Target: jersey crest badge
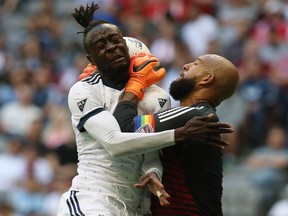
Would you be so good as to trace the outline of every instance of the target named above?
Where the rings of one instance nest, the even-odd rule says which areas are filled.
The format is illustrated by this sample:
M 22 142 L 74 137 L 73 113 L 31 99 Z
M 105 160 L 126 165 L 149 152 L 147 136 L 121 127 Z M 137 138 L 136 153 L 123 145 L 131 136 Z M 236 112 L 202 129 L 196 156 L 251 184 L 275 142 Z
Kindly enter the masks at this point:
M 167 101 L 167 99 L 159 98 L 158 97 L 158 101 L 161 108 L 163 108 L 163 107 Z
M 82 100 L 77 103 L 77 105 L 81 112 L 83 112 L 87 99 L 87 98 L 83 100 Z

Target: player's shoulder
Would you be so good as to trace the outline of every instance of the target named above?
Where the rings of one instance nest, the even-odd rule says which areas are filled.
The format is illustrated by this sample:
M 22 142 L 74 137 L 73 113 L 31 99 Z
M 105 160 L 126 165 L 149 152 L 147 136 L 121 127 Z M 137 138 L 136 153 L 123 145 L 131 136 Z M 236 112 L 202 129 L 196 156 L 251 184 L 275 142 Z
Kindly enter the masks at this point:
M 151 97 L 160 96 L 169 98 L 169 94 L 162 88 L 157 85 L 153 84 L 155 85 L 152 85 L 149 87 L 145 89 L 145 95 L 143 96 Z
M 152 113 L 167 109 L 171 107 L 171 100 L 169 94 L 163 89 L 156 85 L 153 85 L 148 88 L 145 89 L 145 92 L 143 100 L 139 101 L 138 106 L 138 111 L 141 115 L 142 114 Z
M 90 85 L 94 85 L 98 83 L 102 80 L 100 73 L 96 72 L 98 73 L 94 73 L 89 76 L 84 78 L 81 80 L 79 81 L 82 83 L 86 83 Z
M 216 114 L 216 109 L 212 106 L 213 105 L 207 102 L 200 102 L 198 103 L 197 103 L 191 106 L 191 108 L 195 110 L 198 114 L 196 115 L 203 116 L 211 114 L 214 114 L 214 116 L 218 116 Z
M 152 85 L 145 89 L 147 90 L 144 91 L 149 91 L 153 90 L 162 91 L 166 92 L 164 89 L 159 86 L 155 84 Z
M 171 100 L 169 95 L 165 90 L 160 87 L 156 85 L 153 85 L 148 88 L 145 89 L 145 93 L 144 95 L 143 102 L 147 102 L 151 104 L 153 104 L 153 101 L 155 101 L 155 103 L 160 103 L 161 105 L 161 107 L 165 105 L 165 108 L 169 108 L 171 105 Z
M 101 85 L 102 81 L 100 74 L 94 74 L 90 76 L 78 81 L 74 84 L 72 86 L 69 91 L 69 95 L 78 95 L 86 92 L 86 93 L 90 91 L 95 91 L 95 87 L 96 88 Z

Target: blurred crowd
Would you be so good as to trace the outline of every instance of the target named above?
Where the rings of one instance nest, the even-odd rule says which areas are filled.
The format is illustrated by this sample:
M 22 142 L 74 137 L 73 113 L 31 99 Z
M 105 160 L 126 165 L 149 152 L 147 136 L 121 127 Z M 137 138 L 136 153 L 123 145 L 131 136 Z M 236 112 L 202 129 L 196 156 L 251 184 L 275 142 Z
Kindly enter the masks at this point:
M 125 36 L 135 37 L 144 42 L 167 70 L 167 76 L 158 84 L 169 92 L 169 83 L 178 76 L 184 64 L 193 61 L 197 56 L 207 53 L 215 53 L 223 56 L 230 60 L 239 68 L 240 84 L 236 94 L 221 104 L 217 109 L 221 121 L 232 123 L 235 132 L 224 137 L 231 144 L 226 149 L 224 155 L 224 184 L 223 205 L 224 215 L 233 216 L 277 216 L 288 215 L 288 53 L 288 0 L 93 0 L 0 0 L 0 192 L 0 216 L 55 216 L 61 193 L 69 188 L 72 179 L 76 172 L 77 154 L 74 136 L 70 121 L 70 113 L 67 106 L 67 96 L 70 86 L 77 81 L 79 75 L 88 63 L 81 43 L 83 29 L 70 17 L 74 9 L 92 2 L 99 4 L 100 8 L 94 19 L 104 19 L 119 25 Z M 249 213 L 238 207 L 251 198 Z M 232 192 L 240 188 L 243 196 Z M 248 194 L 253 190 L 253 196 L 245 196 L 245 188 Z M 172 100 L 174 107 L 178 103 Z

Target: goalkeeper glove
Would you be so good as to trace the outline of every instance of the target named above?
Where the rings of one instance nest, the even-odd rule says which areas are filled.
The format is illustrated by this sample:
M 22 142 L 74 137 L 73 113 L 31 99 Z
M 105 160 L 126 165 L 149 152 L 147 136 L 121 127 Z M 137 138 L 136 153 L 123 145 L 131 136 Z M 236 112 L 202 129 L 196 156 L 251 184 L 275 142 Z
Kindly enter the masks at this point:
M 92 63 L 89 63 L 79 76 L 79 80 L 81 80 L 89 76 L 96 70 L 96 66 L 91 64 Z
M 129 70 L 130 70 L 130 78 L 126 85 L 125 92 L 131 92 L 135 94 L 138 98 L 138 99 L 142 100 L 144 95 L 144 89 L 156 83 L 162 79 L 165 75 L 166 71 L 163 67 L 157 70 L 154 69 L 155 67 L 160 65 L 160 63 L 158 59 L 151 54 L 150 54 L 141 53 L 137 55 L 132 57 Z

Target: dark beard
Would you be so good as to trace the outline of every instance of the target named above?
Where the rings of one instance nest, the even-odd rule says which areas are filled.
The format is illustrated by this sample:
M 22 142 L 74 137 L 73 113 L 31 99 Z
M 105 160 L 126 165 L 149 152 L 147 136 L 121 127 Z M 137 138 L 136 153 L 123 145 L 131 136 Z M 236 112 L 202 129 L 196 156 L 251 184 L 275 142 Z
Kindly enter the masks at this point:
M 171 96 L 172 96 L 174 100 L 180 100 L 180 101 L 186 97 L 194 90 L 195 86 L 195 80 L 194 78 L 186 79 L 183 78 L 179 80 L 174 80 L 170 85 L 169 92 Z

